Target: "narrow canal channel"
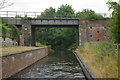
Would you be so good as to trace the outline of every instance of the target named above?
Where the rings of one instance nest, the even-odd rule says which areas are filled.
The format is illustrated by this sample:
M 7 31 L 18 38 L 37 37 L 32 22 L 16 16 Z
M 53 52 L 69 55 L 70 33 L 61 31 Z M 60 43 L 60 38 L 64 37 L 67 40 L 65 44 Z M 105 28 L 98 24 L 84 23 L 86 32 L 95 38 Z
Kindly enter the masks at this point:
M 72 52 L 60 52 L 58 53 L 50 54 L 46 57 L 38 61 L 32 65 L 21 71 L 13 76 L 11 77 L 14 78 L 83 78 L 81 79 L 85 78 L 85 77 L 74 55 Z

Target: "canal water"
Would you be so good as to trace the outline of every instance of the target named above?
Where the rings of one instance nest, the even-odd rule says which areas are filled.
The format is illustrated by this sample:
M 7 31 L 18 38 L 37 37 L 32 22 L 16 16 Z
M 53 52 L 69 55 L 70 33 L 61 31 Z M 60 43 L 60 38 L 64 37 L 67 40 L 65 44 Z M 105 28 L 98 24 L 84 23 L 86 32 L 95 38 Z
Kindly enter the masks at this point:
M 58 53 L 50 54 L 46 57 L 38 61 L 32 65 L 21 71 L 13 76 L 11 77 L 14 78 L 85 78 L 85 77 L 78 63 L 77 62 L 77 61 L 73 53 L 69 52 L 60 52 Z

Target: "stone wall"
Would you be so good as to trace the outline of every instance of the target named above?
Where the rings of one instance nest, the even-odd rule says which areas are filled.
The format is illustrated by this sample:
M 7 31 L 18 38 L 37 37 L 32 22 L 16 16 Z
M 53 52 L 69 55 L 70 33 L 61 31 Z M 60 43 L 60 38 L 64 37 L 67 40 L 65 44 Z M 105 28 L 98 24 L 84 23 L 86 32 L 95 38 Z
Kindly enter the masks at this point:
M 0 37 L 0 44 L 2 47 L 7 46 L 17 46 L 18 44 L 18 42 L 14 40 L 13 41 L 10 37 L 10 31 L 8 27 L 6 37 L 4 40 L 1 34 Z
M 1 36 L 0 39 L 0 45 L 2 45 L 2 47 L 7 46 L 17 46 L 18 44 L 18 42 L 11 39 L 7 37 L 6 36 L 5 41 Z
M 46 47 L 44 48 L 37 49 L 35 50 L 27 51 L 19 53 L 12 54 L 10 55 L 6 55 L 1 57 L 2 59 L 2 78 L 7 78 L 13 75 L 18 72 L 34 63 L 39 60 L 48 55 L 50 51 L 50 47 Z

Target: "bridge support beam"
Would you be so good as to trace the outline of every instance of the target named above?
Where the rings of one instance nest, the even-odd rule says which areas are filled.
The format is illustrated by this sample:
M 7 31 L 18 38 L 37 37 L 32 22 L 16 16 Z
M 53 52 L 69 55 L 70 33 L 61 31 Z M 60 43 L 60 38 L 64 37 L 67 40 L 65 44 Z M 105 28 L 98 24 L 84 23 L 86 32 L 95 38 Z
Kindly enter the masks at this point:
M 31 27 L 31 46 L 35 46 L 36 38 L 35 37 L 36 33 L 34 32 L 36 32 L 35 27 Z
M 24 45 L 27 46 L 31 46 L 31 21 L 29 20 L 24 20 L 22 24 L 22 33 L 24 40 Z
M 78 48 L 79 44 L 79 27 L 76 28 L 77 31 L 76 36 L 77 36 L 76 39 L 76 45 Z

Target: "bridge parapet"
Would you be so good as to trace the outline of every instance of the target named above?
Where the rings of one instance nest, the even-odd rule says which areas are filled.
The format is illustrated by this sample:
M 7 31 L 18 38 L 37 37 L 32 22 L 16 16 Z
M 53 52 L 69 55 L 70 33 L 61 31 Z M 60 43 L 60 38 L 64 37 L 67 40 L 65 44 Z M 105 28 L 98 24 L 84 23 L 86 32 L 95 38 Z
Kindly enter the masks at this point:
M 17 18 L 9 17 L 6 17 L 2 18 L 5 23 L 8 24 L 13 24 L 18 25 L 22 25 L 22 18 Z

